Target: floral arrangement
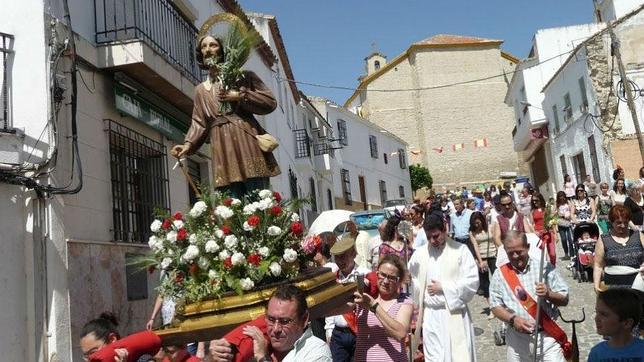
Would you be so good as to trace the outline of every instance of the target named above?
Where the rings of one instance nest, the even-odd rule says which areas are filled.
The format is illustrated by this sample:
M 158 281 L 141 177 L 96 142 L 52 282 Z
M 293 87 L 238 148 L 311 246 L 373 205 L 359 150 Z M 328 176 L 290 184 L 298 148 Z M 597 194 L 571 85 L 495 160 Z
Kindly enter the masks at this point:
M 190 211 L 185 215 L 179 212 L 169 215 L 158 215 L 150 227 L 153 233 L 148 242 L 153 254 L 146 259 L 146 266 L 152 271 L 159 267 L 166 275 L 158 288 L 160 295 L 191 302 L 219 296 L 227 292 L 234 291 L 240 294 L 259 286 L 295 277 L 301 269 L 311 264 L 312 257 L 308 239 L 301 240 L 304 233 L 304 227 L 295 211 L 299 205 L 297 201 L 284 201 L 279 193 L 268 190 L 255 191 L 241 199 L 232 198 L 220 193 L 204 194 L 201 201 L 196 202 Z

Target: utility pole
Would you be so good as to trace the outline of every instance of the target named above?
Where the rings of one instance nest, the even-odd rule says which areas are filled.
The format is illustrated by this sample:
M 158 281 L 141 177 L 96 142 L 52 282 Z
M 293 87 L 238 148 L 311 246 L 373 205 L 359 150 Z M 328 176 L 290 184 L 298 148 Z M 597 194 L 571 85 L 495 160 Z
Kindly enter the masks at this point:
M 620 44 L 613 30 L 612 22 L 606 21 L 607 30 L 611 40 L 611 51 L 616 60 L 626 99 L 628 108 L 629 108 L 634 125 L 639 146 L 642 163 L 644 163 L 644 139 L 642 134 L 640 128 L 632 92 L 631 85 L 627 77 L 625 68 L 621 57 Z M 597 3 L 597 0 L 593 0 L 595 12 L 596 12 L 598 21 L 601 21 L 601 18 Z

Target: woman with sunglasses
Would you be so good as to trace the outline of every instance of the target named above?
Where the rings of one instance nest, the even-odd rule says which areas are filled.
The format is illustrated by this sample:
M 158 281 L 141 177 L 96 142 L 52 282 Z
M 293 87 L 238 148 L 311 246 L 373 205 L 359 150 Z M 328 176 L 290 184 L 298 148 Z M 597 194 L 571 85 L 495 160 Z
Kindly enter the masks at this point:
M 400 293 L 401 285 L 407 273 L 406 265 L 399 256 L 393 254 L 389 254 L 381 259 L 377 269 L 377 283 L 379 295 L 375 299 L 366 293 L 356 292 L 354 302 L 356 309 L 358 332 L 356 339 L 355 362 L 407 361 L 408 357 L 404 342 L 409 330 L 413 309 L 413 302 L 409 297 Z
M 572 217 L 572 222 L 578 224 L 584 222 L 593 222 L 596 216 L 596 212 L 595 203 L 587 195 L 583 184 L 579 184 L 575 189 L 576 196 L 573 198 L 571 203 L 572 207 L 571 213 Z

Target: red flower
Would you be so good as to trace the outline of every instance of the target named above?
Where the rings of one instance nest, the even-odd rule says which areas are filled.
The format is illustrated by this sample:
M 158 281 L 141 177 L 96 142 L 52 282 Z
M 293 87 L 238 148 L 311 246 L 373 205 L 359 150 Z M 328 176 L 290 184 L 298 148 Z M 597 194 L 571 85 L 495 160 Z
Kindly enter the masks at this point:
M 231 233 L 231 231 L 230 227 L 229 227 L 225 225 L 224 224 L 221 229 L 225 236 L 226 235 L 227 235 Z
M 150 275 L 151 274 L 156 270 L 156 265 L 151 265 L 148 267 L 148 271 Z
M 187 232 L 185 229 L 186 228 L 182 228 L 178 230 L 177 235 L 177 240 L 185 240 L 187 236 L 188 233 Z
M 226 199 L 225 199 L 223 203 L 224 203 L 225 206 L 231 206 L 233 201 L 233 199 L 232 198 L 228 198 Z
M 260 220 L 259 216 L 255 215 L 251 215 L 247 220 L 248 225 L 254 227 L 255 227 L 260 224 Z
M 233 265 L 232 263 L 232 259 L 229 255 L 224 261 L 224 267 L 228 269 L 231 269 Z
M 303 233 L 304 229 L 302 223 L 298 222 L 295 222 L 291 224 L 291 231 L 294 235 L 299 236 L 301 236 Z
M 261 256 L 253 253 L 254 254 L 250 254 L 247 259 L 248 263 L 252 265 L 259 266 L 259 265 L 261 261 Z
M 169 219 L 165 219 L 162 224 L 162 228 L 165 230 L 166 230 L 170 228 L 172 224 L 170 220 Z
M 190 274 L 194 276 L 195 275 L 199 272 L 199 266 L 195 263 L 194 263 L 190 265 L 189 270 Z
M 282 198 L 279 192 L 273 192 L 273 196 L 278 203 L 282 201 Z
M 273 206 L 272 208 L 271 206 L 270 212 L 273 216 L 277 216 L 281 214 L 282 210 L 283 209 L 279 206 Z
M 179 284 L 183 283 L 184 279 L 184 274 L 182 272 L 178 272 L 175 277 L 175 281 L 178 285 Z
M 183 216 L 181 212 L 176 212 L 173 216 L 174 220 L 182 220 Z

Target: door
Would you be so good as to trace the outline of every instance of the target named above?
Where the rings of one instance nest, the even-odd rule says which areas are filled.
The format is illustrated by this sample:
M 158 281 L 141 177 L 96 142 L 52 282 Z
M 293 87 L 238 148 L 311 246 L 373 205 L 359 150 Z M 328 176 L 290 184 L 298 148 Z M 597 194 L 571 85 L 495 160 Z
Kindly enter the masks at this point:
M 581 185 L 584 181 L 587 175 L 585 165 L 584 157 L 583 153 L 579 153 L 573 157 L 573 163 L 575 170 L 576 183 Z
M 364 176 L 360 176 L 358 177 L 359 181 L 360 199 L 363 204 L 363 209 L 366 210 L 368 209 L 365 184 Z

